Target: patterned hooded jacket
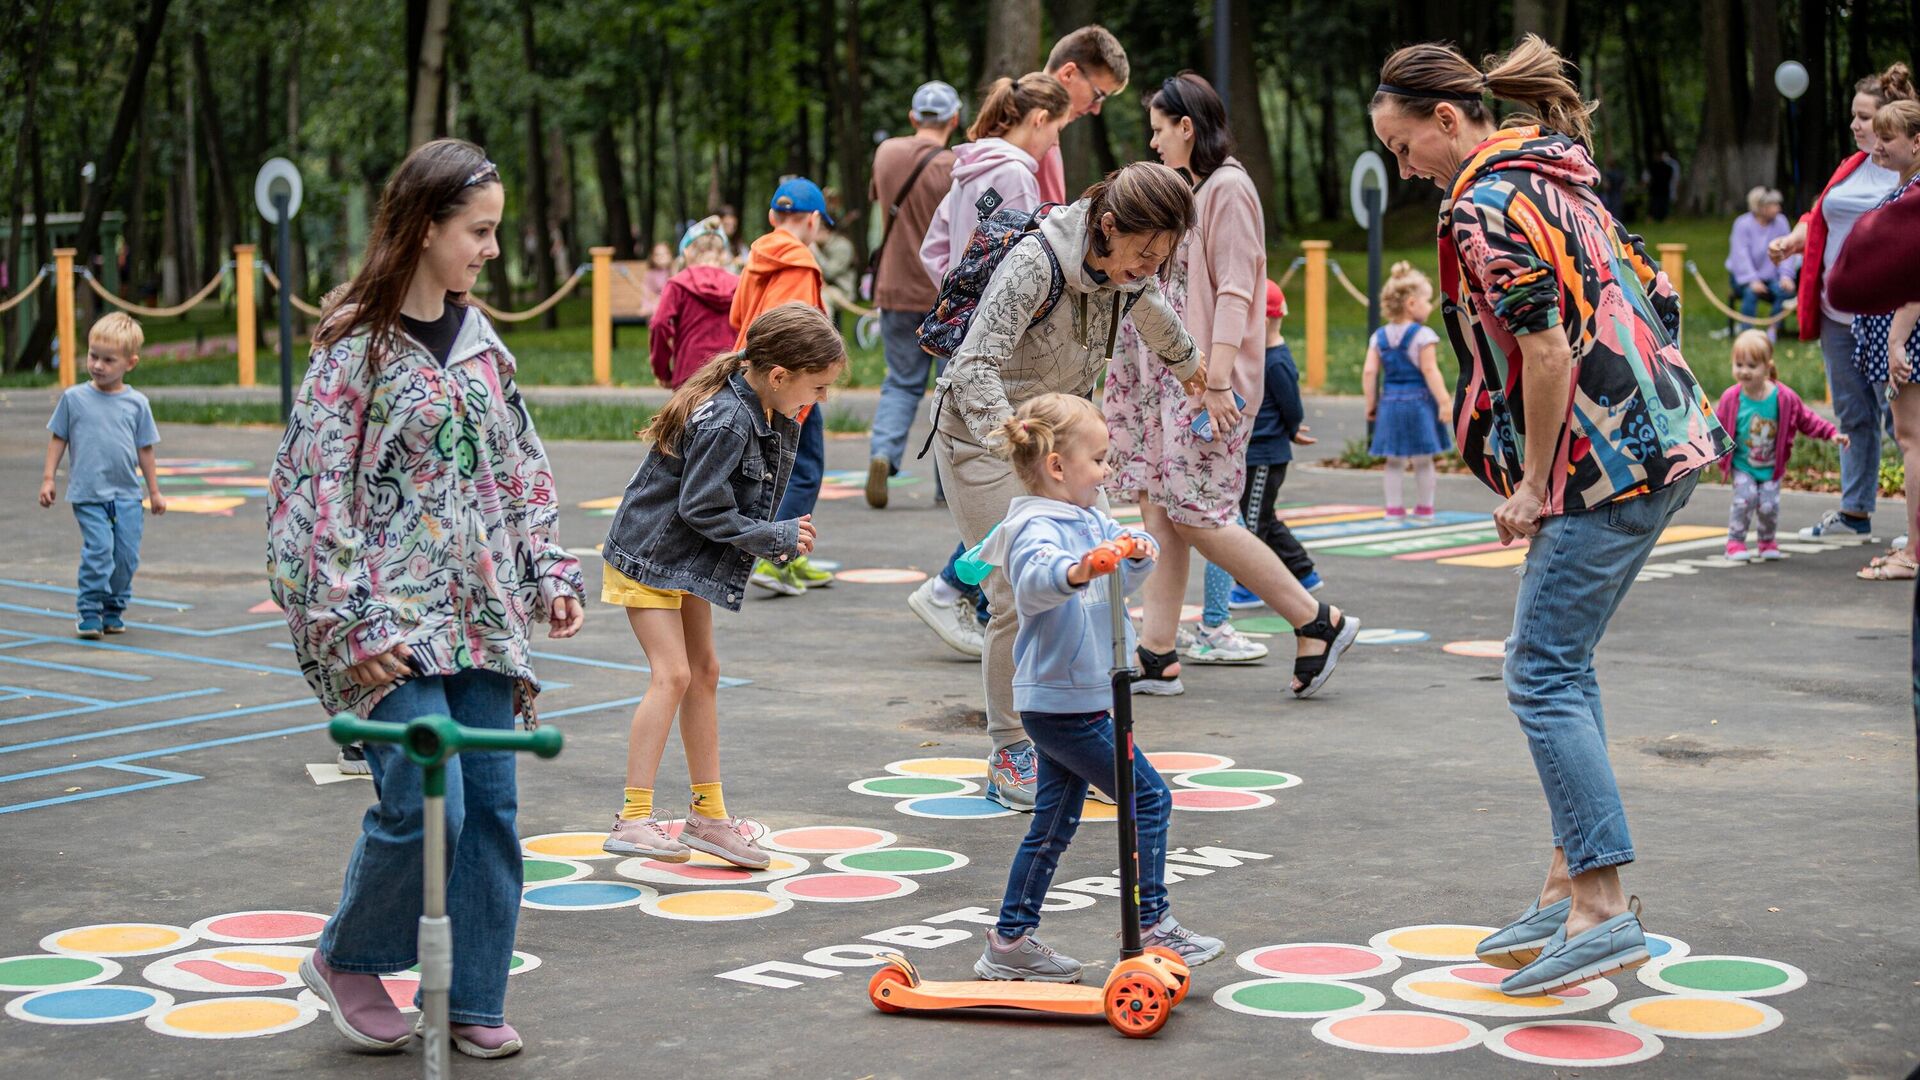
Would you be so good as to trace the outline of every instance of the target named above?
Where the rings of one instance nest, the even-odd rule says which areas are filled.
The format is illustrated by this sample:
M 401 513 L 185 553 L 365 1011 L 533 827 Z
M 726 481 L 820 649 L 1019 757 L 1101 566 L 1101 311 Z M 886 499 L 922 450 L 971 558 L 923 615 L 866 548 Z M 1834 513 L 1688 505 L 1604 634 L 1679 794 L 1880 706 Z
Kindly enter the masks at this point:
M 1643 243 L 1611 217 L 1592 188 L 1599 176 L 1584 148 L 1569 139 L 1530 127 L 1502 130 L 1475 149 L 1441 206 L 1439 241 L 1445 320 L 1462 369 L 1454 405 L 1456 443 L 1472 472 L 1503 497 L 1512 494 L 1524 476 L 1525 408 L 1519 336 L 1563 325 L 1572 350 L 1572 394 L 1555 446 L 1543 514 L 1583 511 L 1659 489 L 1718 460 L 1731 446 L 1678 348 L 1680 307 L 1672 286 L 1647 257 Z
M 468 309 L 445 366 L 406 334 L 396 334 L 376 364 L 367 356 L 371 335 L 360 331 L 329 348 L 315 350 L 268 479 L 268 568 L 270 594 L 284 610 L 303 673 L 328 712 L 347 710 L 364 717 L 392 686 L 356 687 L 345 675 L 349 667 L 406 642 L 421 675 L 450 675 L 465 669 L 491 670 L 520 680 L 516 712 L 529 719 L 538 685 L 530 663 L 529 626 L 547 619 L 557 597 L 584 595 L 578 562 L 556 542 L 557 502 L 551 469 L 513 377 L 515 361 L 479 310 Z

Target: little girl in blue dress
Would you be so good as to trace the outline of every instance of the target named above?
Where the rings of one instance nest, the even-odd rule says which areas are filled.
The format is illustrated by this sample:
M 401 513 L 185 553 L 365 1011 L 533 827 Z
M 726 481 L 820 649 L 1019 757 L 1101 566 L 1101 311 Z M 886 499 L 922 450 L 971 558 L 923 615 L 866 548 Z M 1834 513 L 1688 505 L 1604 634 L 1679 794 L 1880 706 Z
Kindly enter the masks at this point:
M 1382 313 L 1388 321 L 1371 338 L 1362 375 L 1370 430 L 1370 454 L 1387 458 L 1384 480 L 1385 513 L 1390 520 L 1408 516 L 1402 488 L 1409 464 L 1416 478 L 1415 518 L 1433 517 L 1436 482 L 1434 456 L 1449 449 L 1450 394 L 1439 370 L 1437 356 L 1438 335 L 1423 323 L 1432 314 L 1434 289 L 1430 279 L 1405 261 L 1394 264 L 1380 295 Z

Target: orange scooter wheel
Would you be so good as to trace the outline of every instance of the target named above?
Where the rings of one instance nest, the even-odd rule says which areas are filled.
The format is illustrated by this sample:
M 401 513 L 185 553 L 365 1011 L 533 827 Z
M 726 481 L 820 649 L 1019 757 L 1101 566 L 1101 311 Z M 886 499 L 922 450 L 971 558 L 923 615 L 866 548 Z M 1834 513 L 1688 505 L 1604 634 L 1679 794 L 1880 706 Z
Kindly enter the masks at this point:
M 1171 1003 L 1176 1007 L 1186 998 L 1191 986 L 1191 969 L 1178 954 L 1172 950 L 1161 946 L 1154 946 L 1144 951 L 1142 958 L 1153 964 L 1171 986 Z
M 1111 1026 L 1129 1038 L 1147 1038 L 1157 1033 L 1169 1017 L 1172 1007 L 1171 998 L 1157 974 L 1149 972 L 1127 974 L 1113 981 L 1106 990 L 1105 1013 Z
M 890 1000 L 896 988 L 912 987 L 914 981 L 908 973 L 900 968 L 889 965 L 878 969 L 870 979 L 868 988 L 870 999 L 875 1007 L 882 1012 L 895 1013 L 904 1011 L 900 1005 L 895 1004 Z

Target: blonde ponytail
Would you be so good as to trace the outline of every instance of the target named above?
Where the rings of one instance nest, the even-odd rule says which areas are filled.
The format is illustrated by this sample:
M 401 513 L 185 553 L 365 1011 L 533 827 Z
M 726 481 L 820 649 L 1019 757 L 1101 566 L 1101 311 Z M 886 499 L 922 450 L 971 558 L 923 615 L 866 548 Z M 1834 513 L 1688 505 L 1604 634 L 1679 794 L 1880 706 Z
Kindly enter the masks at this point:
M 1046 463 L 1072 433 L 1090 424 L 1105 424 L 1101 411 L 1086 398 L 1062 393 L 1048 393 L 1029 400 L 996 429 L 990 441 L 993 449 L 1011 463 L 1016 474 L 1031 493 L 1045 477 Z

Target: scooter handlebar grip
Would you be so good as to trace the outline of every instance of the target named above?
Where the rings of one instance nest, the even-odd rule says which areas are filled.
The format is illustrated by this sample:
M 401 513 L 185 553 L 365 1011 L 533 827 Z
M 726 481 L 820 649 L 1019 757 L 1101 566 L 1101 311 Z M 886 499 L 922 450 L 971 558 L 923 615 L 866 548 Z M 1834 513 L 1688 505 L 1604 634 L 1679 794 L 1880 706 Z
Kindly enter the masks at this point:
M 335 742 L 343 745 L 356 742 L 400 743 L 404 741 L 407 728 L 405 724 L 364 720 L 348 712 L 342 712 L 332 718 L 328 726 L 328 734 Z

